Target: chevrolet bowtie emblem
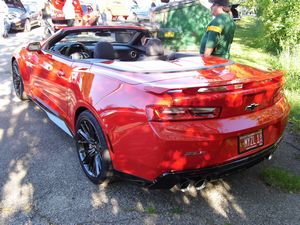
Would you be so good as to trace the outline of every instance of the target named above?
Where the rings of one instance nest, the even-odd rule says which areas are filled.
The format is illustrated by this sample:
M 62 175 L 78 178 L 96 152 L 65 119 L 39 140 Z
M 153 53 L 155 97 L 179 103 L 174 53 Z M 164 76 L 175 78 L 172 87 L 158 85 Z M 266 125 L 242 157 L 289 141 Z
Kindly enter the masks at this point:
M 259 106 L 259 104 L 253 103 L 251 104 L 247 106 L 246 106 L 245 110 L 250 111 L 254 110 L 255 109 Z

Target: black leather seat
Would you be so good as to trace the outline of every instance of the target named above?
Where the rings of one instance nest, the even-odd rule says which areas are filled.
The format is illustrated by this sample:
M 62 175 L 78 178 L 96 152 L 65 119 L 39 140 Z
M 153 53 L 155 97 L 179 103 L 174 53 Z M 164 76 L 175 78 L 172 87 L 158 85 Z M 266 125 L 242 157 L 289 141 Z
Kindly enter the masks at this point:
M 98 42 L 95 47 L 94 51 L 94 55 L 92 56 L 95 58 L 101 59 L 114 60 L 115 58 L 115 53 L 112 44 L 108 42 Z
M 146 57 L 143 57 L 142 60 L 159 60 L 157 59 L 163 60 L 165 59 L 163 46 L 161 40 L 156 38 L 150 38 L 145 45 L 145 49 Z

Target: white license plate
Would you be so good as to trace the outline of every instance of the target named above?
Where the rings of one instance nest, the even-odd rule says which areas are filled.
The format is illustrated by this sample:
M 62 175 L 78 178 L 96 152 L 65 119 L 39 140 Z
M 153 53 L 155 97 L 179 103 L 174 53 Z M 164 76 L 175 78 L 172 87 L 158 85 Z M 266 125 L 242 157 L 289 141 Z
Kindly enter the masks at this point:
M 263 145 L 263 131 L 261 130 L 248 134 L 244 135 L 239 137 L 239 153 L 243 153 L 249 150 L 254 149 Z

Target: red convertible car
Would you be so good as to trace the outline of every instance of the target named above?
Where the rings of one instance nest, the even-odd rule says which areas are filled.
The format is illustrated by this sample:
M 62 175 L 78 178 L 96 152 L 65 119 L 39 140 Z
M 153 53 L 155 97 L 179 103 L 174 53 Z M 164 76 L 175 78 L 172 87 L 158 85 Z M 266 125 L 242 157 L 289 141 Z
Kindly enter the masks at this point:
M 21 48 L 12 58 L 12 72 L 14 88 L 17 96 L 22 100 L 29 99 L 33 101 L 45 111 L 51 120 L 76 140 L 79 160 L 86 175 L 93 183 L 100 183 L 112 176 L 122 176 L 152 188 L 170 188 L 177 184 L 184 187 L 191 183 L 198 187 L 206 180 L 215 179 L 251 166 L 271 156 L 275 150 L 283 134 L 287 121 L 290 108 L 283 91 L 284 80 L 283 73 L 279 71 L 264 71 L 236 63 L 227 59 L 182 53 L 166 55 L 159 39 L 151 38 L 147 29 L 135 26 L 102 26 L 100 27 L 81 27 L 62 29 L 43 43 L 35 42 Z

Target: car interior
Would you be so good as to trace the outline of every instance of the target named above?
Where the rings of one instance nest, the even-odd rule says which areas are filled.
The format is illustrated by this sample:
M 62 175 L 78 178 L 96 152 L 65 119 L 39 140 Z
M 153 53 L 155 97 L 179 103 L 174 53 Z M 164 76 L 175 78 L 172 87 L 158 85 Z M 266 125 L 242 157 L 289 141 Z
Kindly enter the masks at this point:
M 91 39 L 91 34 L 84 34 L 84 32 L 67 35 L 64 36 L 58 40 L 54 41 L 48 46 L 48 50 L 53 53 L 61 55 L 72 59 L 73 60 L 89 61 L 91 59 L 115 60 L 124 61 L 158 60 L 172 60 L 183 57 L 190 56 L 190 54 L 178 53 L 173 53 L 170 55 L 165 55 L 163 45 L 160 39 L 151 37 L 148 32 L 135 31 L 135 32 L 123 30 L 119 32 L 107 30 L 106 31 L 96 32 L 92 32 L 93 37 Z

